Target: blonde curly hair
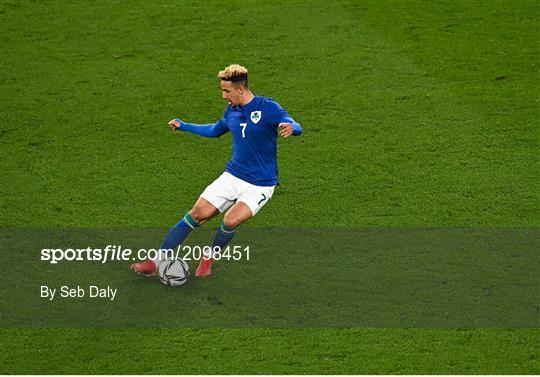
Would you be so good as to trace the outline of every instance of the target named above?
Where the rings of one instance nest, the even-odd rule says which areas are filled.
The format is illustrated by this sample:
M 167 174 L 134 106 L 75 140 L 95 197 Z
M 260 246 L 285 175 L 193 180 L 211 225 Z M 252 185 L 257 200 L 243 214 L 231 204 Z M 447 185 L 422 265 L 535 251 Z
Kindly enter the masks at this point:
M 221 80 L 230 81 L 238 85 L 242 85 L 248 88 L 248 70 L 244 67 L 240 65 L 236 64 L 232 64 L 228 66 L 223 70 L 219 71 L 218 76 Z

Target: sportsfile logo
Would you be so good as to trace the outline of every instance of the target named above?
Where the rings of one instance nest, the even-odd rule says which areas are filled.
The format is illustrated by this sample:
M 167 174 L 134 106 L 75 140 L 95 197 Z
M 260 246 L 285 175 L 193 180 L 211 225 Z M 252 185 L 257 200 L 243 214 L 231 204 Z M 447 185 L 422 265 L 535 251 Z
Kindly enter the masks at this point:
M 101 263 L 105 263 L 108 261 L 126 261 L 130 260 L 133 251 L 130 249 L 124 249 L 120 246 L 108 245 L 104 249 L 87 247 L 88 248 L 66 248 L 68 249 L 53 248 L 41 249 L 41 261 L 48 261 L 52 264 L 56 264 L 61 261 L 101 261 Z
M 104 248 L 68 248 L 64 249 L 58 248 L 45 248 L 40 250 L 41 260 L 53 264 L 57 264 L 62 261 L 92 261 L 102 263 L 102 264 L 110 261 L 130 261 L 151 259 L 154 260 L 165 260 L 182 259 L 187 261 L 194 260 L 199 260 L 203 257 L 211 257 L 216 260 L 224 259 L 238 261 L 243 259 L 250 260 L 250 247 L 237 245 L 232 246 L 228 246 L 223 249 L 217 246 L 213 248 L 209 246 L 179 246 L 176 250 L 168 249 L 147 249 L 141 248 L 136 250 L 128 248 L 124 248 L 120 245 L 109 245 Z

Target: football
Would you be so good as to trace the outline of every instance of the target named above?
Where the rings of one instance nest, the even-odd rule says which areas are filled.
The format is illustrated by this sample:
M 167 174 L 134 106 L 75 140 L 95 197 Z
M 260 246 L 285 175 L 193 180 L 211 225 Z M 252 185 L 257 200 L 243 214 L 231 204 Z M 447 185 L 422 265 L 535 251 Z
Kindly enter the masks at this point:
M 175 287 L 183 285 L 187 281 L 189 274 L 189 266 L 184 260 L 178 259 L 173 260 L 167 260 L 162 262 L 159 266 L 158 271 L 158 275 L 161 282 L 166 285 L 171 287 Z

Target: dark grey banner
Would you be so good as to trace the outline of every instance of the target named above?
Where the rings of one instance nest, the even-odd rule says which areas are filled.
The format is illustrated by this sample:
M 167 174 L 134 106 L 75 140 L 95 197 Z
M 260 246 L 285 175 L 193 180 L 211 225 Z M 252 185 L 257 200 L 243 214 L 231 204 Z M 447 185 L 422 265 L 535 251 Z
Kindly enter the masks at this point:
M 388 228 L 325 229 L 276 229 L 242 228 L 228 248 L 214 264 L 212 276 L 198 279 L 194 274 L 203 247 L 211 244 L 215 230 L 206 226 L 194 231 L 176 253 L 189 264 L 191 274 L 186 284 L 173 288 L 163 285 L 157 277 L 142 277 L 130 270 L 130 264 L 158 248 L 168 229 L 57 229 L 0 228 L 0 247 L 2 255 L 1 309 L 0 327 L 373 327 L 433 327 L 456 328 L 487 327 L 539 327 L 540 249 L 540 230 L 535 228 L 418 229 Z

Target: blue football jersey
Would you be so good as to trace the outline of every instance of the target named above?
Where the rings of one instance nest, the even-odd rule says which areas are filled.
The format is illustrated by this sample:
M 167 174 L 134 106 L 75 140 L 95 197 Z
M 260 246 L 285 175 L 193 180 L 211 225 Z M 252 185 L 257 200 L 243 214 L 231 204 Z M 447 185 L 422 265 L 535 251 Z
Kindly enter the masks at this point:
M 272 186 L 278 184 L 277 148 L 278 124 L 282 122 L 294 122 L 287 112 L 276 102 L 269 98 L 256 95 L 253 100 L 245 106 L 239 107 L 228 106 L 223 117 L 232 135 L 233 140 L 231 160 L 227 164 L 226 171 L 239 178 L 255 185 L 264 186 Z
M 278 129 L 279 123 L 287 122 L 293 124 L 293 135 L 298 135 L 302 133 L 301 126 L 293 120 L 291 116 L 273 99 L 261 96 L 255 96 L 252 101 L 243 106 L 227 106 L 223 116 L 215 125 L 198 125 L 181 122 L 181 130 L 190 132 L 209 137 L 217 137 L 229 131 L 232 135 L 232 159 L 227 163 L 226 171 L 239 178 L 252 184 L 260 186 L 272 186 L 278 184 L 277 147 Z

